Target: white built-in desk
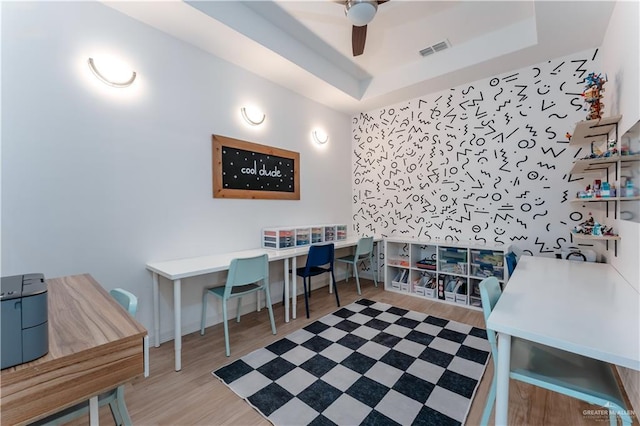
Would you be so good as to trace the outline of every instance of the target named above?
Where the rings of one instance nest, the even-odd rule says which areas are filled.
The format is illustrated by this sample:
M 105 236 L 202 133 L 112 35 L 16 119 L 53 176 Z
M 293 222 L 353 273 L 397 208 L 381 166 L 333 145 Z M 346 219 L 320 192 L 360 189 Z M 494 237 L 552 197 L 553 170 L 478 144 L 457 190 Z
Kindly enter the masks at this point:
M 282 250 L 268 249 L 253 249 L 214 255 L 147 263 L 146 268 L 152 272 L 153 284 L 154 319 L 154 338 L 156 347 L 160 346 L 160 330 L 159 293 L 158 289 L 159 281 L 159 275 L 173 281 L 174 299 L 174 337 L 175 371 L 181 370 L 181 296 L 182 279 L 221 271 L 228 270 L 232 259 L 237 258 L 250 257 L 267 254 L 270 262 L 284 260 L 284 286 L 285 322 L 289 322 L 289 260 L 292 260 L 293 281 L 291 279 L 292 318 L 296 319 L 296 283 L 295 274 L 297 256 L 308 254 L 309 246 L 304 246 Z M 333 242 L 336 249 L 358 245 L 359 236 Z
M 497 372 L 496 425 L 507 425 L 508 405 L 511 335 L 635 370 L 640 370 L 640 293 L 609 264 L 589 263 L 538 257 L 523 256 L 487 321 L 487 328 L 498 331 L 498 363 Z

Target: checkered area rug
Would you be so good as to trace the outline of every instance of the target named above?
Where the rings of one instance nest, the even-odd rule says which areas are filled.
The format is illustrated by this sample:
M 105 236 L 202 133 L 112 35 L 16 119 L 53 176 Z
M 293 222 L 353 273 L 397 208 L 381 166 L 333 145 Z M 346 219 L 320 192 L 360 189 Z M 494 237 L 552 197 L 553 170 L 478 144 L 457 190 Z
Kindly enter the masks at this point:
M 490 349 L 485 330 L 467 325 L 365 299 L 361 299 L 328 315 L 264 348 L 255 351 L 212 373 L 248 402 L 273 424 L 278 426 L 299 425 L 459 425 L 464 423 L 473 397 L 486 366 Z

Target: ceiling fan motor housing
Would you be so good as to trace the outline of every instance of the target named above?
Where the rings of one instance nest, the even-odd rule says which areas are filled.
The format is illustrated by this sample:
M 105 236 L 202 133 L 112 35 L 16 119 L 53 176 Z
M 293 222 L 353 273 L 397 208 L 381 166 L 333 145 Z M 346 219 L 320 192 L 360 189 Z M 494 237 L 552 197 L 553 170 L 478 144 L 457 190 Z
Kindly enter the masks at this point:
M 364 26 L 371 22 L 375 15 L 378 7 L 378 2 L 374 0 L 347 0 L 346 5 L 345 14 L 354 26 Z

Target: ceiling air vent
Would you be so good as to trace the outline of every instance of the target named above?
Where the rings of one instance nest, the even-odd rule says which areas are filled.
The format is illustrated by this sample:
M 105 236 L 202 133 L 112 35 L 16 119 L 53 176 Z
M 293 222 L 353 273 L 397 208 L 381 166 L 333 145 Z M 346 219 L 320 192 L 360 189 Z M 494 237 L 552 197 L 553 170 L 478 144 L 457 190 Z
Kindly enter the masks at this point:
M 450 44 L 448 40 L 444 40 L 426 48 L 419 51 L 420 55 L 424 57 L 432 54 L 446 49 L 450 47 Z
M 436 52 L 434 50 L 432 47 L 428 47 L 419 51 L 420 55 L 421 55 L 424 57 L 432 54 Z

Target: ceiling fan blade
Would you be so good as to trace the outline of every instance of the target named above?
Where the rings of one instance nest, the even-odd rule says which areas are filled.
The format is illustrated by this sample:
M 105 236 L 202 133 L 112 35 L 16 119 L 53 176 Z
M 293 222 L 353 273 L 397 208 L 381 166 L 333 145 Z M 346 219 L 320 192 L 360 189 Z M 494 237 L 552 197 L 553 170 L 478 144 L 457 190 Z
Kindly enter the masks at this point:
M 356 26 L 352 26 L 352 47 L 353 57 L 358 56 L 362 54 L 364 50 L 366 38 L 367 29 L 367 25 L 365 25 L 360 27 Z
M 388 2 L 390 0 L 377 0 L 378 5 Z

